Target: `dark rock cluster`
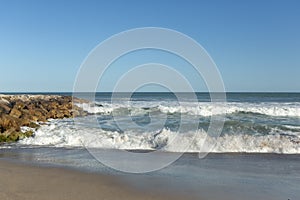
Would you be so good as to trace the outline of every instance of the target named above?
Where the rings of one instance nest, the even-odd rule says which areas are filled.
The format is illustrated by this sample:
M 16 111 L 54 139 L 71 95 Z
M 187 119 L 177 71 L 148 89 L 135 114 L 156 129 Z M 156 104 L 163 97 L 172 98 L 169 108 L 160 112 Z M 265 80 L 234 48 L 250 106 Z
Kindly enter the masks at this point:
M 0 143 L 5 142 L 11 142 L 16 141 L 25 137 L 33 136 L 33 131 L 22 132 L 21 129 L 22 126 L 26 126 L 32 128 L 38 128 L 39 126 L 38 122 L 45 122 L 49 119 L 55 119 L 75 117 L 79 116 L 83 116 L 88 114 L 80 108 L 73 104 L 73 102 L 78 103 L 84 102 L 84 100 L 78 99 L 74 99 L 70 96 L 39 95 L 0 95 Z

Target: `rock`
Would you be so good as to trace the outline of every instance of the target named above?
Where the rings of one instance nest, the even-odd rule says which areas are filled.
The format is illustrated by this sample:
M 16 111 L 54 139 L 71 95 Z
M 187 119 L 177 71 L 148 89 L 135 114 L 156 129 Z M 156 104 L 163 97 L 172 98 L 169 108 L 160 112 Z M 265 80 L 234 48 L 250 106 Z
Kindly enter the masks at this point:
M 32 122 L 31 121 L 28 125 L 24 125 L 29 127 L 32 128 L 36 128 L 40 127 L 40 125 L 36 123 Z
M 80 116 L 80 112 L 77 110 L 73 110 L 71 113 L 71 114 L 73 117 L 77 117 Z
M 33 128 L 37 128 L 40 126 L 36 122 L 42 123 L 46 121 L 51 118 L 57 119 L 58 118 L 66 118 L 82 116 L 86 116 L 87 112 L 76 106 L 73 106 L 73 102 L 78 103 L 87 103 L 87 101 L 82 99 L 74 98 L 68 96 L 46 95 L 0 95 L 0 142 L 11 142 L 16 141 L 25 137 L 29 137 L 33 136 L 33 132 L 27 132 L 23 133 L 20 129 L 21 126 L 27 126 Z
M 19 110 L 14 107 L 10 112 L 9 115 L 16 118 L 20 118 L 22 114 Z
M 19 138 L 19 131 L 15 131 L 17 130 L 15 128 L 11 128 L 7 130 L 3 133 L 2 132 L 3 139 L 4 137 L 5 142 L 17 141 Z
M 20 122 L 17 118 L 7 115 L 2 115 L 0 118 L 0 124 L 2 127 L 3 131 L 8 130 L 14 128 L 14 129 L 19 131 L 20 130 L 20 126 L 21 126 Z
M 6 113 L 6 114 L 10 112 L 11 108 L 10 109 L 9 104 L 1 103 L 0 101 L 0 113 Z
M 34 135 L 33 131 L 29 130 L 31 131 L 21 132 L 18 133 L 19 139 L 23 139 L 27 137 L 32 137 Z
M 14 103 L 14 108 L 18 109 L 19 110 L 24 109 L 25 105 L 26 107 L 25 103 L 19 100 Z
M 64 115 L 61 111 L 60 109 L 59 111 L 55 113 L 54 118 L 64 118 Z
M 16 131 L 16 130 L 12 128 L 8 130 L 3 133 L 0 134 L 0 141 L 5 142 L 10 142 L 19 141 L 17 140 L 22 139 L 26 137 L 32 137 L 33 135 L 33 131 L 25 131 L 27 132 Z
M 50 110 L 47 114 L 46 116 L 49 120 L 49 118 L 54 118 L 52 119 L 56 118 L 56 111 L 54 110 Z

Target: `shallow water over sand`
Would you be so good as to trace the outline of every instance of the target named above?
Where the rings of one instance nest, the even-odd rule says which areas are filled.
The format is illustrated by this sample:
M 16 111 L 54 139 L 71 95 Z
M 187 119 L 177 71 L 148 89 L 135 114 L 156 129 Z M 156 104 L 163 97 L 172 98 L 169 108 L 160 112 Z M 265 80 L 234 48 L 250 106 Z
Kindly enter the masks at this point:
M 187 153 L 171 165 L 158 171 L 144 174 L 129 174 L 113 170 L 100 163 L 91 156 L 85 149 L 47 148 L 13 148 L 13 149 L 0 149 L 0 158 L 4 160 L 11 160 L 35 165 L 63 167 L 75 169 L 88 172 L 106 174 L 119 177 L 124 183 L 140 190 L 144 190 L 156 192 L 167 191 L 167 192 L 184 194 L 190 197 L 206 199 L 268 199 L 272 200 L 291 199 L 300 199 L 300 194 L 299 190 L 300 184 L 300 155 L 257 154 L 209 154 L 204 159 L 199 159 L 197 154 Z M 163 153 L 159 155 L 162 157 L 169 153 Z

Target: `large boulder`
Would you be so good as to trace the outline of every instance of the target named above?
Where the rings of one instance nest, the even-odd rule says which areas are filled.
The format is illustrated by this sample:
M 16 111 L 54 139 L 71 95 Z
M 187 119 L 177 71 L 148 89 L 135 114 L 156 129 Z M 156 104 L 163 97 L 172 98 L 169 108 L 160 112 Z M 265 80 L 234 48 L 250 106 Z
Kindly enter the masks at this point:
M 20 118 L 22 114 L 22 112 L 14 107 L 10 112 L 9 115 L 16 118 Z
M 18 131 L 20 130 L 20 128 L 21 124 L 19 119 L 11 116 L 9 115 L 5 115 L 5 114 L 0 116 L 0 124 L 2 128 L 2 132 L 7 130 L 13 128 Z
M 8 114 L 9 113 L 11 109 L 10 105 L 2 102 L 0 102 L 0 113 L 4 113 Z

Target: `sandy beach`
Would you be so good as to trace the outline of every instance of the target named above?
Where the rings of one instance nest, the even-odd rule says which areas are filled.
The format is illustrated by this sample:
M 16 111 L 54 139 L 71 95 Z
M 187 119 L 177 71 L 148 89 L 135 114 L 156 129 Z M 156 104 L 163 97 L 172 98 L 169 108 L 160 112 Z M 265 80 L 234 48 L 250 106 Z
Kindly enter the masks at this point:
M 92 158 L 88 158 L 87 152 L 83 150 L 67 149 L 40 148 L 36 149 L 0 149 L 0 200 L 24 200 L 73 199 L 77 200 L 86 199 L 126 199 L 171 199 L 220 200 L 230 200 L 241 199 L 246 200 L 261 199 L 266 200 L 299 199 L 299 185 L 300 181 L 299 172 L 299 155 L 258 154 L 211 154 L 201 161 L 196 154 L 186 154 L 170 166 L 156 172 L 141 174 L 131 174 L 114 171 L 102 165 Z
M 111 200 L 122 199 L 127 200 L 143 199 L 147 200 L 156 199 L 181 199 L 181 198 L 169 195 L 161 194 L 152 194 L 132 189 L 123 184 L 114 177 L 110 176 L 96 174 L 86 173 L 59 168 L 49 168 L 19 164 L 11 162 L 0 160 L 0 200 L 54 200 L 52 199 L 60 200 L 80 200 L 84 199 L 87 200 L 100 199 Z

